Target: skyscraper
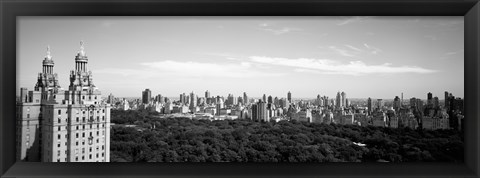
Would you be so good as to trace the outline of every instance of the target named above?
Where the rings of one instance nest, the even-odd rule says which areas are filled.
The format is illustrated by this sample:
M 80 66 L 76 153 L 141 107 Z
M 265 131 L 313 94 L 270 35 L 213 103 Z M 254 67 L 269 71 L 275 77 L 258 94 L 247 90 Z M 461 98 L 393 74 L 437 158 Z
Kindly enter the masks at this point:
M 205 98 L 210 98 L 210 92 L 207 90 L 205 93 Z
M 249 99 L 246 92 L 244 92 L 243 95 L 243 100 L 246 106 L 247 105 L 249 104 Z
M 369 97 L 367 101 L 368 112 L 371 113 L 372 111 L 372 99 Z
M 273 102 L 273 97 L 270 95 L 269 95 L 267 100 L 269 104 L 272 104 Z
M 189 96 L 190 101 L 190 105 L 189 109 L 193 112 L 196 112 L 197 100 L 195 93 L 192 91 L 190 94 L 190 98 Z
M 257 103 L 257 116 L 259 121 L 263 121 L 268 122 L 269 120 L 269 116 L 267 108 L 267 103 L 265 101 L 261 101 Z
M 429 107 L 433 107 L 433 101 L 432 94 L 430 91 L 427 95 L 427 106 Z
M 267 102 L 267 98 L 265 93 L 262 98 L 263 103 L 264 102 Z
M 342 100 L 341 93 L 339 92 L 337 92 L 336 98 L 335 103 L 336 101 L 336 107 L 338 108 L 342 107 Z
M 399 109 L 401 105 L 400 104 L 400 98 L 397 96 L 395 96 L 393 104 L 393 108 L 398 111 L 398 109 Z
M 107 99 L 107 103 L 110 104 L 114 104 L 115 100 L 114 102 L 115 99 L 113 94 L 111 92 Z
M 149 104 L 151 100 L 151 91 L 149 89 L 145 89 L 142 93 L 142 103 L 145 104 Z
M 292 101 L 292 95 L 290 91 L 287 93 L 287 99 L 290 104 Z
M 101 93 L 93 83 L 93 79 L 91 71 L 87 71 L 88 58 L 84 51 L 83 42 L 81 42 L 80 50 L 75 57 L 75 70 L 70 71 L 70 84 L 68 90 L 65 90 L 58 85 L 58 79 L 57 74 L 53 73 L 54 63 L 50 54 L 50 49 L 47 47 L 47 55 L 43 63 L 43 72 L 39 74 L 37 83 L 33 91 L 29 91 L 27 95 L 24 89 L 21 90 L 21 96 L 26 96 L 26 100 L 22 99 L 17 105 L 17 160 L 22 161 L 65 162 L 109 162 L 110 158 L 110 105 L 103 103 L 101 99 Z
M 341 107 L 345 107 L 346 105 L 346 93 L 342 91 L 341 94 Z

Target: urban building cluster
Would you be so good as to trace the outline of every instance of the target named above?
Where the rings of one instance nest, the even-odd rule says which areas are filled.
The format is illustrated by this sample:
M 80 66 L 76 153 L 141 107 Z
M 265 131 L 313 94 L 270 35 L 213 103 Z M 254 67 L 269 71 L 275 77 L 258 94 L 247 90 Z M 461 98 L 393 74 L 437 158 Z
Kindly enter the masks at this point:
M 441 105 L 438 97 L 432 97 L 431 93 L 427 94 L 426 105 L 423 100 L 418 98 L 411 98 L 409 103 L 403 101 L 403 93 L 401 98 L 397 96 L 393 99 L 393 102 L 377 99 L 368 98 L 366 102 L 353 104 L 347 97 L 346 92 L 337 92 L 336 97 L 332 98 L 325 96 L 317 95 L 316 99 L 310 100 L 292 100 L 292 92 L 288 92 L 286 98 L 282 98 L 264 95 L 259 99 L 250 98 L 244 91 L 243 96 L 235 96 L 230 93 L 227 97 L 219 96 L 212 96 L 209 91 L 206 91 L 204 96 L 199 96 L 192 92 L 190 94 L 182 93 L 177 100 L 172 100 L 159 94 L 153 98 L 151 94 L 151 90 L 147 89 L 142 92 L 142 98 L 131 101 L 125 99 L 119 100 L 110 95 L 108 101 L 113 101 L 117 109 L 127 110 L 132 109 L 144 109 L 157 112 L 163 114 L 182 114 L 189 117 L 199 119 L 221 120 L 226 119 L 247 119 L 267 122 L 271 121 L 292 120 L 319 123 L 350 124 L 364 126 L 392 127 L 390 128 L 408 127 L 414 129 L 421 128 L 430 130 L 443 129 L 461 129 L 463 121 L 463 99 L 454 97 L 451 93 L 445 92 L 445 99 Z
M 111 106 L 103 101 L 99 89 L 94 85 L 93 80 L 92 72 L 87 70 L 88 58 L 84 51 L 83 42 L 81 42 L 80 50 L 75 57 L 75 69 L 70 71 L 70 84 L 67 89 L 63 89 L 59 84 L 59 77 L 54 71 L 54 62 L 50 53 L 50 47 L 47 48 L 47 54 L 43 61 L 43 68 L 42 72 L 38 74 L 38 79 L 33 91 L 30 91 L 26 88 L 21 88 L 19 97 L 16 104 L 17 140 L 17 160 L 22 161 L 63 162 L 110 162 L 110 112 Z

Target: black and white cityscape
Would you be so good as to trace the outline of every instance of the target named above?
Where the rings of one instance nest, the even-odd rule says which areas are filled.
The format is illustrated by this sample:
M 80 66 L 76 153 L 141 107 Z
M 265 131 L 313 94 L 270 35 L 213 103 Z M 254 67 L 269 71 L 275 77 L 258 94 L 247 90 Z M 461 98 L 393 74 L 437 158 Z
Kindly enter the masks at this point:
M 17 160 L 39 162 L 464 162 L 464 70 L 463 17 L 363 17 L 74 17 L 22 17 L 18 19 L 17 76 Z

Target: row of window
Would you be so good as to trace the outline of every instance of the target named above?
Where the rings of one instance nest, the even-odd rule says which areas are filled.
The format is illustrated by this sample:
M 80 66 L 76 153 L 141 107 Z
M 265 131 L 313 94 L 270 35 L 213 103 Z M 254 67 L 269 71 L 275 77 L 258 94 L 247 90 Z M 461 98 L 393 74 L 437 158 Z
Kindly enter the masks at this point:
M 100 129 L 100 125 L 98 122 L 96 125 L 97 130 L 98 129 Z M 57 129 L 59 131 L 61 131 L 61 126 L 58 126 Z M 90 129 L 93 129 L 93 125 L 95 124 L 90 124 Z M 79 125 L 76 125 L 76 130 L 79 130 Z M 82 125 L 82 130 L 86 129 L 85 128 L 85 125 Z M 105 126 L 105 125 L 103 122 L 101 128 L 104 128 Z M 68 130 L 68 126 L 65 126 L 65 130 Z

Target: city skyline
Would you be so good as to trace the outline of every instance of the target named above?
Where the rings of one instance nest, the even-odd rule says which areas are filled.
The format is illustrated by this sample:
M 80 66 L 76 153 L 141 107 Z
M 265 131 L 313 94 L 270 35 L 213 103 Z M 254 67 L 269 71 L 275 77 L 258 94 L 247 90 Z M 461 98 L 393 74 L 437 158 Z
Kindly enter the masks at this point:
M 89 70 L 95 71 L 95 83 L 100 86 L 104 96 L 111 93 L 118 97 L 138 97 L 144 89 L 149 88 L 153 95 L 161 94 L 168 97 L 174 97 L 181 93 L 194 91 L 200 97 L 207 89 L 214 96 L 226 96 L 231 93 L 235 96 L 241 96 L 245 91 L 251 98 L 260 97 L 264 94 L 286 98 L 288 91 L 292 92 L 292 98 L 314 98 L 318 95 L 334 97 L 337 91 L 344 91 L 349 94 L 349 98 L 392 98 L 404 92 L 404 98 L 426 98 L 426 93 L 431 92 L 443 100 L 443 91 L 450 91 L 456 96 L 463 98 L 463 17 L 307 17 L 289 18 L 257 17 L 253 18 L 219 17 L 117 18 L 81 17 L 20 17 L 19 22 L 17 73 L 17 95 L 20 87 L 33 88 L 37 74 L 42 71 L 39 65 L 46 54 L 46 46 L 50 45 L 51 55 L 55 63 L 54 73 L 58 73 L 60 86 L 64 88 L 68 85 L 68 71 L 73 68 L 72 62 L 78 49 L 78 40 L 85 40 L 85 54 L 92 59 Z

